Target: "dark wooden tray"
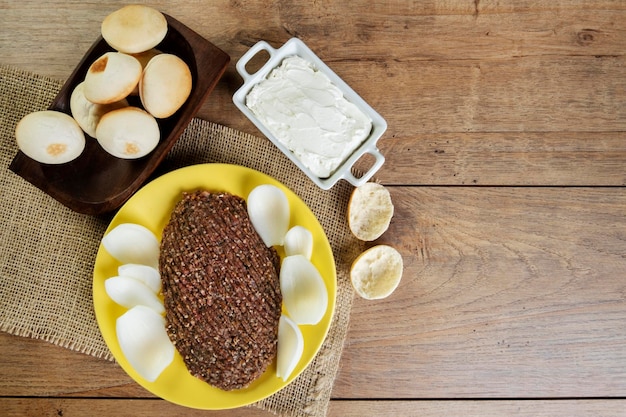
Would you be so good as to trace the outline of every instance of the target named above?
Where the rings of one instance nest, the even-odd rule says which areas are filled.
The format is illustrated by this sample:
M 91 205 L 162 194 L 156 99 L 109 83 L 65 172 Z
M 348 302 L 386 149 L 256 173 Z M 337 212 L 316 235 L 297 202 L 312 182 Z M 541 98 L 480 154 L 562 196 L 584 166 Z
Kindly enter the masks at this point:
M 171 117 L 164 119 L 157 119 L 161 132 L 161 139 L 155 150 L 145 157 L 134 160 L 127 160 L 114 157 L 103 150 L 96 140 L 86 135 L 87 143 L 84 151 L 79 158 L 66 164 L 52 165 L 38 163 L 21 152 L 17 154 L 8 168 L 66 206 L 77 212 L 94 215 L 110 212 L 118 208 L 144 183 L 163 160 L 222 76 L 230 61 L 229 55 L 172 17 L 165 15 L 168 23 L 168 32 L 164 40 L 156 47 L 161 51 L 175 54 L 187 63 L 192 73 L 193 85 L 191 95 L 183 106 Z M 77 84 L 83 81 L 89 67 L 99 56 L 113 49 L 100 37 L 87 52 L 48 109 L 71 114 L 69 102 L 72 91 Z

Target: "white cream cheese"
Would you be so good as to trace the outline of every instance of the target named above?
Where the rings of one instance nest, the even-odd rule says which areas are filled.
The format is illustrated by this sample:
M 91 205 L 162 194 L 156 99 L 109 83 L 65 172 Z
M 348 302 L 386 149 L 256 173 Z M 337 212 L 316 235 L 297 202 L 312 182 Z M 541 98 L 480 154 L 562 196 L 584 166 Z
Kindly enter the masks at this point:
M 372 120 L 355 105 L 347 100 L 337 86 L 324 74 L 315 68 L 312 64 L 298 56 L 292 56 L 284 59 L 280 66 L 276 68 L 262 81 L 253 87 L 246 97 L 246 106 L 256 115 L 263 125 L 307 167 L 317 176 L 321 178 L 329 177 L 354 150 L 368 138 L 372 128 Z

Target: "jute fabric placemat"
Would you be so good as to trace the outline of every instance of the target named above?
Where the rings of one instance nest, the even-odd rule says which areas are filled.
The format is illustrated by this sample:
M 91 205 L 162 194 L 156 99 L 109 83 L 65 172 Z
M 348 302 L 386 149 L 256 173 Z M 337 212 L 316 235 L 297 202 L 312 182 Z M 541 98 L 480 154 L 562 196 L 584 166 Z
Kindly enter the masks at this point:
M 109 360 L 113 359 L 97 327 L 92 302 L 92 268 L 100 241 L 111 216 L 94 217 L 75 213 L 10 171 L 8 167 L 17 150 L 13 133 L 17 122 L 29 112 L 46 109 L 61 87 L 61 82 L 6 66 L 0 66 L 0 185 L 1 189 L 0 212 L 0 330 L 16 335 L 49 341 L 60 346 Z M 289 386 L 275 395 L 252 405 L 279 415 L 296 416 L 322 416 L 326 414 L 348 326 L 353 294 L 348 274 L 351 262 L 364 249 L 363 244 L 350 234 L 345 218 L 346 209 L 352 186 L 342 181 L 330 191 L 320 190 L 267 140 L 196 118 L 190 124 L 156 175 L 191 164 L 215 162 L 243 165 L 263 172 L 281 181 L 303 199 L 315 214 L 326 232 L 333 249 L 337 270 L 337 307 L 328 337 L 311 365 Z

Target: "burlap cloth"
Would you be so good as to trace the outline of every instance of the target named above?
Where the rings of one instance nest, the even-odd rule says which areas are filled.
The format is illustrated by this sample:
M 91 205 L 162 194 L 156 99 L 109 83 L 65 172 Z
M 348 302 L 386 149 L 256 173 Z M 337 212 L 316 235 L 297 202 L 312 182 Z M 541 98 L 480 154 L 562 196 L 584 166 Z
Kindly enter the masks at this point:
M 44 340 L 66 348 L 109 360 L 113 359 L 98 329 L 92 304 L 92 269 L 99 243 L 111 216 L 94 217 L 75 213 L 10 171 L 8 167 L 16 152 L 14 129 L 18 121 L 29 112 L 46 109 L 62 86 L 62 82 L 0 65 L 0 191 L 0 330 L 16 335 Z M 351 262 L 363 248 L 361 243 L 351 236 L 345 220 L 346 207 L 352 187 L 343 181 L 328 191 L 320 190 L 267 140 L 196 118 L 191 123 L 160 169 L 159 173 L 196 163 L 215 162 L 238 164 L 259 170 L 279 180 L 301 197 L 316 215 L 324 229 L 332 246 L 337 268 L 337 306 L 328 337 L 311 365 L 289 386 L 272 396 L 252 405 L 279 415 L 296 416 L 322 416 L 326 414 L 347 330 L 353 295 L 348 273 Z

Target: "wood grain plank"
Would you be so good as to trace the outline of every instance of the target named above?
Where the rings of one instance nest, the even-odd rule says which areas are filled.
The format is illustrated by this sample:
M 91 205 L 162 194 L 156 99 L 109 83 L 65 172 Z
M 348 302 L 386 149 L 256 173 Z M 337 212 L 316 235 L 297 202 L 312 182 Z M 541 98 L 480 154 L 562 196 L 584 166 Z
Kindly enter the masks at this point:
M 623 396 L 626 392 L 626 243 L 625 196 L 621 189 L 565 188 L 392 187 L 391 191 L 396 210 L 390 229 L 378 242 L 397 246 L 405 258 L 405 273 L 400 286 L 390 298 L 378 301 L 355 300 L 349 334 L 333 396 L 343 398 L 485 398 Z
M 476 4 L 472 1 L 455 1 L 412 4 L 404 2 L 349 2 L 324 3 L 316 6 L 289 1 L 275 3 L 259 2 L 233 8 L 227 0 L 203 6 L 204 12 L 198 15 L 195 2 L 173 5 L 160 1 L 153 5 L 183 22 L 229 53 L 235 62 L 254 43 L 263 38 L 277 47 L 293 35 L 302 38 L 324 59 L 330 62 L 343 61 L 381 61 L 390 65 L 399 60 L 478 60 L 550 55 L 608 56 L 623 55 L 626 42 L 626 31 L 618 22 L 626 20 L 626 11 L 620 2 L 564 3 L 555 8 L 554 2 L 479 2 L 480 16 L 476 11 Z M 60 79 L 66 79 L 72 68 L 99 34 L 100 20 L 124 2 L 114 2 L 86 7 L 59 7 L 56 2 L 29 2 L 8 2 L 3 11 L 5 18 L 3 32 L 8 34 L 26 26 L 30 29 L 19 37 L 0 36 L 0 47 L 3 51 L 3 63 L 21 67 Z M 68 29 L 59 32 L 59 26 Z
M 484 2 L 480 2 L 480 14 L 474 9 L 474 2 L 465 2 L 468 7 L 463 14 L 445 13 L 435 8 L 424 14 L 416 13 L 402 9 L 395 10 L 399 3 L 377 7 L 376 3 L 366 9 L 355 7 L 350 2 L 334 5 L 338 10 L 330 16 L 325 11 L 303 10 L 304 6 L 288 8 L 281 14 L 282 24 L 292 36 L 297 36 L 310 44 L 326 60 L 431 60 L 498 59 L 527 56 L 565 55 L 580 55 L 593 56 L 623 54 L 626 31 L 618 23 L 626 17 L 626 11 L 622 10 L 566 10 L 559 9 L 510 13 L 502 13 L 498 7 L 484 6 L 488 11 L 482 12 Z M 259 36 L 253 28 L 246 28 L 245 32 L 237 34 L 236 38 Z M 262 34 L 274 41 L 282 35 L 279 29 L 269 35 L 266 28 Z
M 388 415 L 399 416 L 432 417 L 458 415 L 469 417 L 491 417 L 507 415 L 543 417 L 595 417 L 599 415 L 606 417 L 621 417 L 626 406 L 626 400 L 598 400 L 526 401 L 343 401 L 331 401 L 328 416 L 356 417 Z M 216 411 L 193 410 L 171 404 L 161 400 L 91 399 L 44 399 L 0 398 L 0 407 L 5 417 L 81 417 L 87 415 L 107 416 L 130 415 L 138 417 L 151 417 L 155 415 L 171 417 L 183 417 L 206 416 L 217 417 L 234 415 L 234 410 Z M 273 415 L 253 407 L 236 409 L 236 416 L 255 417 L 265 417 Z
M 247 6 L 244 14 L 224 13 L 217 28 L 211 15 L 220 5 L 214 5 L 203 15 L 196 14 L 194 3 L 175 6 L 157 3 L 228 52 L 233 59 L 223 80 L 199 113 L 200 117 L 250 132 L 259 133 L 234 107 L 230 98 L 242 82 L 233 65 L 252 43 L 264 38 L 277 46 L 293 35 L 287 27 L 294 22 L 303 26 L 309 18 L 311 29 L 319 31 L 303 37 L 324 60 L 387 119 L 390 127 L 387 137 L 406 137 L 418 133 L 537 131 L 601 132 L 626 130 L 626 100 L 621 92 L 626 89 L 625 62 L 626 31 L 615 22 L 626 20 L 626 10 L 609 10 L 615 3 L 596 3 L 597 13 L 582 5 L 575 15 L 572 5 L 554 11 L 558 16 L 541 17 L 543 10 L 539 2 L 540 14 L 488 14 L 483 28 L 471 16 L 442 14 L 433 4 L 429 12 L 435 16 L 425 26 L 421 21 L 411 26 L 422 32 L 408 34 L 393 12 L 383 21 L 379 14 L 366 29 L 374 39 L 360 39 L 365 35 L 320 29 L 324 27 L 355 31 L 359 25 L 337 23 L 341 13 L 285 7 L 264 11 L 259 7 Z M 98 34 L 98 23 L 115 4 L 111 4 L 82 8 L 62 8 L 51 13 L 51 3 L 35 7 L 27 1 L 24 7 L 12 1 L 6 11 L 7 34 L 26 25 L 33 29 L 20 38 L 1 36 L 2 62 L 56 78 L 65 79 Z M 370 20 L 369 8 L 337 3 L 331 7 L 358 10 L 359 19 Z M 455 10 L 474 3 L 470 2 L 447 2 Z M 523 44 L 523 39 L 534 48 L 542 44 L 543 51 L 529 51 Z M 325 13 L 323 22 L 318 22 L 315 13 Z M 556 29 L 561 20 L 571 26 Z M 69 23 L 73 24 L 68 31 L 58 31 Z M 243 17 L 254 16 L 253 20 L 242 22 Z M 583 29 L 591 31 L 579 35 Z
M 386 184 L 457 185 L 524 186 L 626 186 L 626 132 L 494 132 L 490 133 L 441 133 L 435 134 L 419 133 L 384 137 L 379 143 L 379 148 L 386 158 L 385 164 L 376 175 L 377 179 Z M 367 161 L 358 164 L 365 170 Z
M 390 127 L 388 133 L 390 137 L 421 133 L 539 131 L 560 132 L 626 131 L 626 100 L 621 92 L 626 91 L 626 77 L 623 70 L 626 57 L 610 58 L 568 57 L 531 57 L 515 59 L 484 61 L 412 62 L 396 62 L 393 67 L 363 63 L 336 66 L 339 75 L 351 68 L 349 78 L 355 91 L 365 91 L 364 98 L 386 118 Z
M 116 397 L 154 397 L 150 393 L 137 384 L 115 363 L 56 346 L 50 343 L 24 337 L 14 336 L 0 331 L 0 396 L 37 396 Z
M 595 417 L 599 416 L 610 417 L 622 416 L 626 405 L 626 400 L 588 400 L 538 401 L 509 401 L 505 400 L 495 401 L 446 401 L 430 400 L 425 401 L 331 401 L 329 409 L 329 417 L 336 416 L 354 417 L 369 416 L 437 417 L 449 416 L 482 417 L 523 416 L 532 417 Z

